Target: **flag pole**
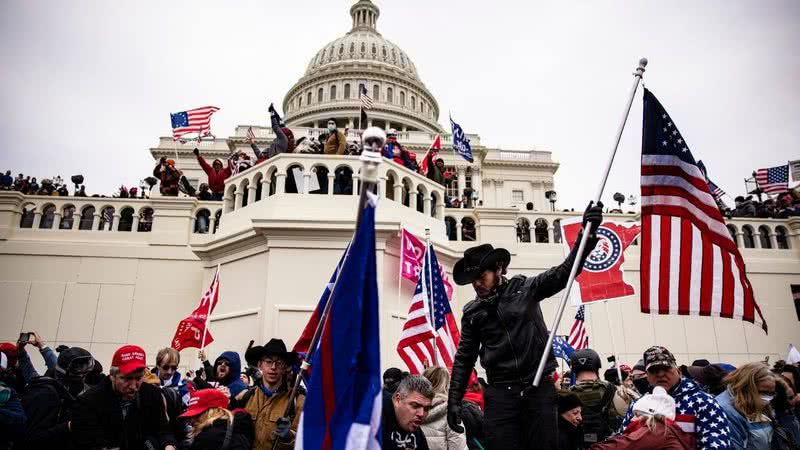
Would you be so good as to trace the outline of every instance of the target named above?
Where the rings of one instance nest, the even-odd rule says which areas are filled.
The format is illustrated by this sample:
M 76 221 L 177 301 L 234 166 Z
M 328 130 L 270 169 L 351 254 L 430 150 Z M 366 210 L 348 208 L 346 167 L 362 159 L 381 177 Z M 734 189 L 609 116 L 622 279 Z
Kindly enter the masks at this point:
M 361 189 L 355 226 L 351 243 L 358 231 L 364 210 L 371 196 L 376 196 L 371 192 L 378 184 L 378 166 L 382 163 L 381 151 L 386 139 L 384 131 L 374 127 L 366 130 L 362 135 L 364 150 L 359 158 L 362 162 L 361 177 Z M 307 356 L 300 366 L 300 371 L 296 377 L 290 393 L 289 400 L 285 410 L 284 417 L 288 417 L 290 413 L 294 408 L 294 404 L 301 382 L 311 367 L 310 362 L 317 349 L 333 303 L 335 293 L 344 267 L 349 257 L 352 246 L 348 246 L 339 271 L 330 291 L 327 302 L 320 316 L 319 322 L 310 343 Z M 272 449 L 276 447 L 279 440 L 275 439 Z
M 206 308 L 206 317 L 204 323 L 204 328 L 203 335 L 201 340 L 201 344 L 200 351 L 204 353 L 206 338 L 208 330 L 208 325 L 211 309 L 212 298 L 211 300 L 210 298 L 208 304 Z M 214 279 L 217 279 L 218 279 L 219 275 L 220 265 L 219 263 L 216 268 L 215 274 L 212 280 L 212 286 L 214 283 Z M 216 285 L 216 289 L 219 290 L 219 284 L 217 281 Z M 215 292 L 215 295 L 218 295 L 218 292 Z
M 425 231 L 426 239 L 425 264 L 428 268 L 428 282 L 425 283 L 428 297 L 429 313 L 429 318 L 432 329 L 432 362 L 434 367 L 438 365 L 438 361 L 436 341 L 435 312 L 435 304 L 433 296 L 432 287 L 433 282 L 430 251 L 431 247 L 430 236 L 430 229 L 426 227 Z M 422 274 L 423 278 L 426 274 Z
M 549 335 L 533 382 L 533 386 L 538 387 L 540 383 L 548 357 L 549 357 L 554 336 L 561 321 L 566 304 L 580 263 L 589 237 L 589 233 L 583 233 L 570 274 L 568 280 L 551 326 Z M 621 122 L 618 128 L 612 149 L 605 167 L 605 170 L 600 183 L 597 194 L 594 199 L 595 205 L 601 199 L 625 125 L 637 90 L 648 62 L 646 58 L 640 58 L 639 64 L 634 73 L 634 81 L 629 94 Z

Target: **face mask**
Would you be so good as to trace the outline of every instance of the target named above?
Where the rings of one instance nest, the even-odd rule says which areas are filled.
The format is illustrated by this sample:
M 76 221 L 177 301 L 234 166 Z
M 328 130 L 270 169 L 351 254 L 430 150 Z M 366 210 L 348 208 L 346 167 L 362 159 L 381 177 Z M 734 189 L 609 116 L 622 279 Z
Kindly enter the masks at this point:
M 633 383 L 636 389 L 639 393 L 643 395 L 648 392 L 649 388 L 649 384 L 646 377 L 642 378 L 633 380 Z
M 774 396 L 766 395 L 761 395 L 760 397 L 763 402 L 768 404 L 769 403 L 774 399 Z
M 328 128 L 327 129 L 331 132 L 335 131 L 336 130 L 336 126 L 334 125 L 328 125 Z

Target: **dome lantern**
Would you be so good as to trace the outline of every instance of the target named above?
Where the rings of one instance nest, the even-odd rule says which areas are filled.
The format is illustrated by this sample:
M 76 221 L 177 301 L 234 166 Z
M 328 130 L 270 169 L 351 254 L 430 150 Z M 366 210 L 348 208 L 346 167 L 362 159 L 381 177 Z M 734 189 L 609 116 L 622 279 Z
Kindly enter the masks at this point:
M 350 13 L 354 23 L 350 32 L 359 31 L 369 31 L 377 33 L 376 25 L 380 12 L 379 8 L 369 0 L 360 0 L 350 8 Z

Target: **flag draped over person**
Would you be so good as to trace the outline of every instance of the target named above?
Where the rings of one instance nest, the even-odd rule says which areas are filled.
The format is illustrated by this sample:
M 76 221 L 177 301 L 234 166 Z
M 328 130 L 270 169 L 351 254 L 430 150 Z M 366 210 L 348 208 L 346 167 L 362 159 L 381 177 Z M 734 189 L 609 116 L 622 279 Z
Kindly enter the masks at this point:
M 419 277 L 406 321 L 397 348 L 399 355 L 407 365 L 412 374 L 422 373 L 425 368 L 435 364 L 450 369 L 457 349 L 460 336 L 457 324 L 451 309 L 435 252 L 430 244 L 426 250 L 422 272 Z
M 381 393 L 379 307 L 376 266 L 375 223 L 375 208 L 371 205 L 366 207 L 347 256 L 342 266 L 337 285 L 330 299 L 329 315 L 323 327 L 318 350 L 313 353 L 311 377 L 295 443 L 295 449 L 354 449 L 381 449 L 379 433 L 382 397 Z
M 218 266 L 208 290 L 203 294 L 199 306 L 193 311 L 191 315 L 181 321 L 178 326 L 171 345 L 175 350 L 180 351 L 186 348 L 203 348 L 214 340 L 207 328 L 208 317 L 212 314 L 219 300 L 219 289 L 220 283 L 219 266 Z
M 641 311 L 647 313 L 713 316 L 739 319 L 759 324 L 767 331 L 767 325 L 754 298 L 752 287 L 746 276 L 744 261 L 731 237 L 703 174 L 674 122 L 653 94 L 645 88 L 641 179 L 642 232 L 640 265 L 641 283 Z
M 589 339 L 588 332 L 585 327 L 585 308 L 583 304 L 577 308 L 575 318 L 568 337 L 568 344 L 575 350 L 580 350 L 588 348 Z
M 780 193 L 788 190 L 789 174 L 789 166 L 787 163 L 786 165 L 768 168 L 758 169 L 755 173 L 755 179 L 758 187 L 765 193 Z
M 455 122 L 450 118 L 452 133 L 452 144 L 455 152 L 464 159 L 471 163 L 473 162 L 473 156 L 470 141 L 466 136 L 461 126 Z
M 198 137 L 205 136 L 210 134 L 210 124 L 211 116 L 221 108 L 213 106 L 204 106 L 206 107 L 197 108 L 170 114 L 171 118 L 171 123 L 173 131 L 173 139 L 176 140 L 183 135 L 191 133 L 197 133 Z

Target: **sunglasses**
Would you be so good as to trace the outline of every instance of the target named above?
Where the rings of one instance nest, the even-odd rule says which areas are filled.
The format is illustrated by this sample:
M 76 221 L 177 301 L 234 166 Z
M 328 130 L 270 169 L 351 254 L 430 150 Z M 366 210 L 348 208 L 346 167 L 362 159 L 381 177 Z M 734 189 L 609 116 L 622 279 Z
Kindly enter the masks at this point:
M 165 366 L 161 366 L 160 368 L 165 371 L 168 370 L 177 371 L 178 367 L 177 365 L 163 365 Z

